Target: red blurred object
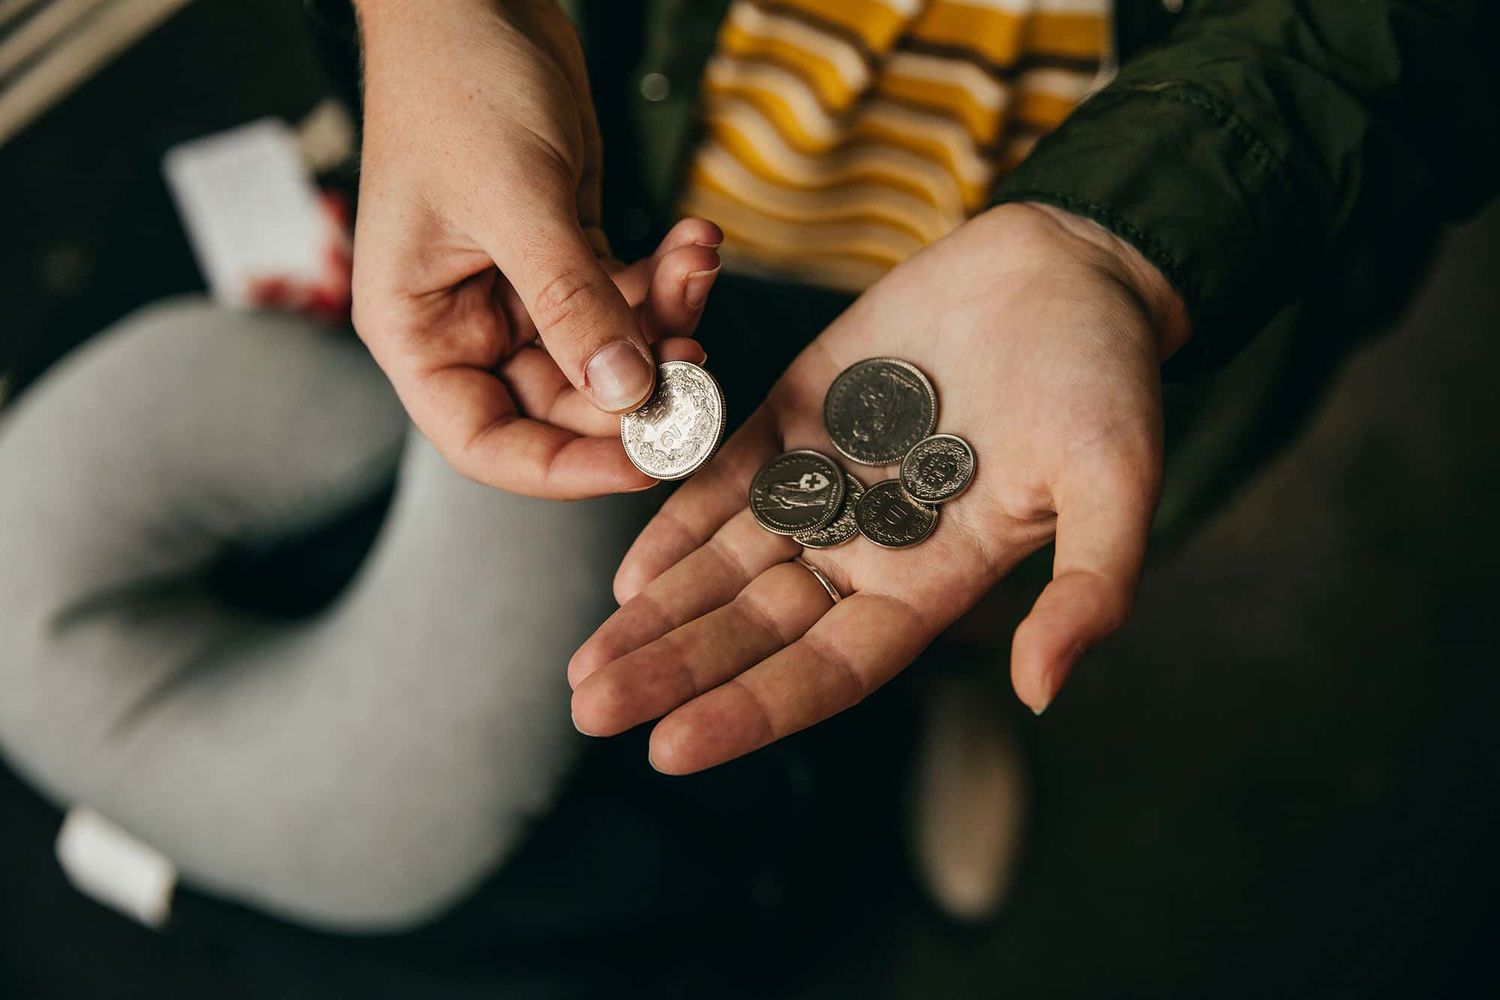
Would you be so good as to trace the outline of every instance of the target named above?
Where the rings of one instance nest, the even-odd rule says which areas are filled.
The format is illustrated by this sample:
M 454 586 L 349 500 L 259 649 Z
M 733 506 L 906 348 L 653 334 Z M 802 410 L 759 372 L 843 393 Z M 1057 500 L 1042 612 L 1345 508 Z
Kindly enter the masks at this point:
M 317 283 L 310 283 L 274 276 L 255 279 L 250 283 L 249 296 L 258 308 L 304 313 L 333 326 L 347 326 L 350 322 L 352 298 L 352 242 L 350 206 L 343 195 L 335 191 L 326 190 L 321 193 L 320 203 L 328 228 L 327 246 L 324 252 L 324 275 Z

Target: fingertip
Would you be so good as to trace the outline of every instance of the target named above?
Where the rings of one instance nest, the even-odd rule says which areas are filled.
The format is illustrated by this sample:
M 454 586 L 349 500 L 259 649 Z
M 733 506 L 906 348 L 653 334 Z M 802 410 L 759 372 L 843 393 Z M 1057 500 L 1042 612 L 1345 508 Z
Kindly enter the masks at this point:
M 714 284 L 720 268 L 716 265 L 710 269 L 693 271 L 686 276 L 683 283 L 683 296 L 685 307 L 694 312 L 701 311 Z
M 1060 644 L 1057 636 L 1046 634 L 1028 618 L 1017 630 L 1014 637 L 1011 660 L 1012 684 L 1018 699 L 1036 715 L 1041 716 L 1052 703 L 1082 649 L 1067 650 L 1065 640 Z
M 571 719 L 576 731 L 585 736 L 593 738 L 598 734 L 586 730 L 578 721 L 576 713 L 570 713 Z
M 701 366 L 707 361 L 707 353 L 699 342 L 689 337 L 670 337 L 657 342 L 653 347 L 659 363 L 670 361 L 687 361 Z
M 724 241 L 724 234 L 719 226 L 709 220 L 690 216 L 679 220 L 662 240 L 659 250 L 668 250 L 683 246 L 692 245 L 709 248 L 718 248 Z
M 1013 685 L 1020 700 L 1040 716 L 1052 702 L 1084 653 L 1121 626 L 1129 610 L 1130 589 L 1115 584 L 1101 574 L 1085 571 L 1071 571 L 1058 576 L 1044 589 L 1032 610 L 1015 631 L 1011 656 Z
M 722 258 L 715 248 L 694 244 L 676 248 L 661 256 L 658 266 L 659 271 L 683 281 L 697 274 L 717 273 L 722 264 Z
M 597 407 L 606 412 L 615 414 L 633 411 L 645 402 L 654 388 L 655 367 L 641 349 L 630 340 L 616 340 L 601 347 L 589 358 L 584 367 L 584 381 L 586 390 Z
M 611 683 L 608 675 L 595 674 L 579 682 L 572 694 L 571 711 L 575 727 L 586 735 L 597 737 L 615 735 L 625 727 L 616 725 L 618 696 L 617 685 Z
M 649 581 L 649 576 L 642 571 L 635 559 L 628 553 L 625 560 L 617 570 L 612 582 L 612 589 L 615 599 L 622 607 L 641 592 Z
M 567 672 L 570 686 L 575 690 L 601 669 L 635 648 L 629 644 L 629 619 L 618 609 L 576 650 L 569 662 Z
M 687 321 L 687 317 L 675 315 L 673 302 L 678 299 L 691 313 L 701 309 L 721 269 L 722 260 L 716 249 L 693 244 L 677 247 L 659 255 L 652 284 L 653 301 L 647 303 L 669 321 L 669 325 L 678 325 Z
M 698 324 L 708 297 L 720 272 L 721 262 L 716 250 L 690 244 L 659 255 L 649 291 L 642 304 L 642 323 L 649 339 L 689 336 Z
M 689 735 L 681 723 L 670 716 L 654 726 L 648 745 L 648 762 L 653 769 L 667 776 L 682 776 L 701 769 L 701 765 L 695 765 L 686 753 L 684 741 Z
M 580 684 L 607 662 L 605 657 L 594 637 L 590 637 L 571 657 L 567 666 L 566 675 L 571 690 L 576 691 Z
M 710 220 L 694 217 L 693 221 L 702 229 L 703 236 L 698 240 L 701 244 L 717 248 L 723 244 L 726 238 L 724 232 L 720 226 Z

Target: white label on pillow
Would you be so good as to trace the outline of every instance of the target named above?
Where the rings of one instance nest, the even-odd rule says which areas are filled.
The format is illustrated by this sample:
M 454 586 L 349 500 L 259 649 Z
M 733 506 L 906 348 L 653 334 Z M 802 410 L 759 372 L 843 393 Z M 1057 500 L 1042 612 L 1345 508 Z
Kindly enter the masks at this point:
M 251 304 L 250 289 L 253 281 L 280 278 L 295 284 L 317 285 L 325 276 L 330 227 L 319 205 L 317 190 L 301 158 L 296 133 L 281 120 L 265 119 L 173 147 L 164 158 L 164 172 L 202 273 L 216 301 L 237 309 Z
M 87 807 L 74 807 L 68 812 L 55 843 L 55 854 L 69 881 L 81 892 L 150 928 L 159 929 L 164 926 L 169 916 L 176 875 L 175 867 L 162 853 L 134 837 Z

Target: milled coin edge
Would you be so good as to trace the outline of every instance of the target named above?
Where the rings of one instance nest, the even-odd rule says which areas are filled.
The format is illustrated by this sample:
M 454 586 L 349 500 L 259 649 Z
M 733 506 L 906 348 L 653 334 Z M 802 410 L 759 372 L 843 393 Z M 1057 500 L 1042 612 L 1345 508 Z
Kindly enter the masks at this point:
M 977 457 L 971 444 L 959 435 L 945 432 L 940 432 L 926 436 L 909 450 L 901 461 L 896 480 L 909 498 L 916 502 L 932 507 L 937 507 L 952 501 L 963 494 L 972 485 L 977 473 Z M 960 443 L 969 456 L 970 474 L 958 490 L 940 500 L 932 500 L 917 496 L 906 485 L 907 462 L 922 444 L 936 438 L 953 440 Z
M 860 526 L 859 534 L 876 546 L 890 550 L 898 550 L 916 546 L 931 536 L 935 530 L 941 514 L 937 506 L 913 498 L 901 487 L 899 479 L 884 479 L 870 485 L 861 499 L 860 504 L 882 483 L 891 482 L 895 483 L 898 491 L 905 500 L 932 511 L 933 518 L 927 531 L 911 541 L 900 545 L 894 545 L 883 542 L 870 535 Z M 856 514 L 859 505 L 856 504 Z
M 820 530 L 832 522 L 837 516 L 843 505 L 846 484 L 843 478 L 847 473 L 833 458 L 814 449 L 806 448 L 797 448 L 779 453 L 766 461 L 757 471 L 747 491 L 747 505 L 756 521 L 767 531 L 786 537 L 793 537 L 797 534 L 807 533 Z M 789 531 L 768 524 L 756 508 L 752 498 L 755 485 L 763 471 L 772 463 L 793 454 L 812 454 L 829 463 L 841 475 L 836 478 L 838 490 L 836 501 L 830 505 L 831 513 L 814 525 Z
M 858 527 L 856 514 L 854 509 L 867 490 L 863 480 L 844 469 L 845 489 L 843 500 L 839 511 L 826 527 L 819 529 L 810 529 L 791 536 L 793 540 L 807 548 L 818 550 L 829 550 L 846 544 L 862 534 Z M 836 541 L 825 544 L 815 540 L 809 540 L 809 537 L 827 529 L 841 519 L 846 508 L 849 512 L 853 529 Z M 849 485 L 851 480 L 859 489 L 858 496 L 851 497 Z
M 629 448 L 622 447 L 628 459 L 634 467 L 645 475 L 660 482 L 674 482 L 690 477 L 711 460 L 722 443 L 727 424 L 727 401 L 722 389 L 716 378 L 705 367 L 686 361 L 675 360 L 660 363 L 657 367 L 658 386 L 661 379 L 661 369 L 671 365 L 692 367 L 702 373 L 714 389 L 720 406 L 719 419 L 713 443 L 700 460 L 683 472 L 668 476 L 660 476 L 642 467 L 631 453 Z M 643 408 L 651 401 L 649 397 L 637 410 Z M 631 411 L 625 418 L 638 411 Z
M 829 419 L 829 402 L 833 387 L 850 372 L 860 366 L 878 363 L 888 363 L 908 370 L 919 378 L 932 403 L 932 414 L 927 427 L 918 442 L 934 435 L 938 424 L 940 400 L 934 385 L 930 378 L 916 365 L 903 359 L 887 356 L 878 356 L 859 360 L 848 366 L 836 376 L 825 393 L 823 412 L 824 429 L 835 449 L 848 460 L 870 467 L 884 467 L 900 463 L 905 454 L 897 455 L 884 461 L 875 461 L 852 454 L 838 443 Z

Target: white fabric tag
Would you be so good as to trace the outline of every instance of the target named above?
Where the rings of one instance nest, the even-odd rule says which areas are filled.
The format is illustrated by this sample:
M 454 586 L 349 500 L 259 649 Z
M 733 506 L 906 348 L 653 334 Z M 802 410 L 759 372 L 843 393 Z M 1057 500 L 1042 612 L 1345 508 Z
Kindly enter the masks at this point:
M 165 856 L 87 807 L 73 807 L 66 815 L 55 844 L 55 854 L 68 879 L 80 892 L 150 928 L 161 929 L 169 917 L 176 875 L 175 867 Z
M 285 122 L 265 119 L 176 146 L 164 157 L 164 172 L 200 268 L 216 301 L 236 309 L 250 305 L 250 286 L 255 280 L 282 279 L 298 284 L 315 285 L 324 279 L 330 235 L 328 220 L 320 208 L 316 187 L 300 155 L 297 135 Z

